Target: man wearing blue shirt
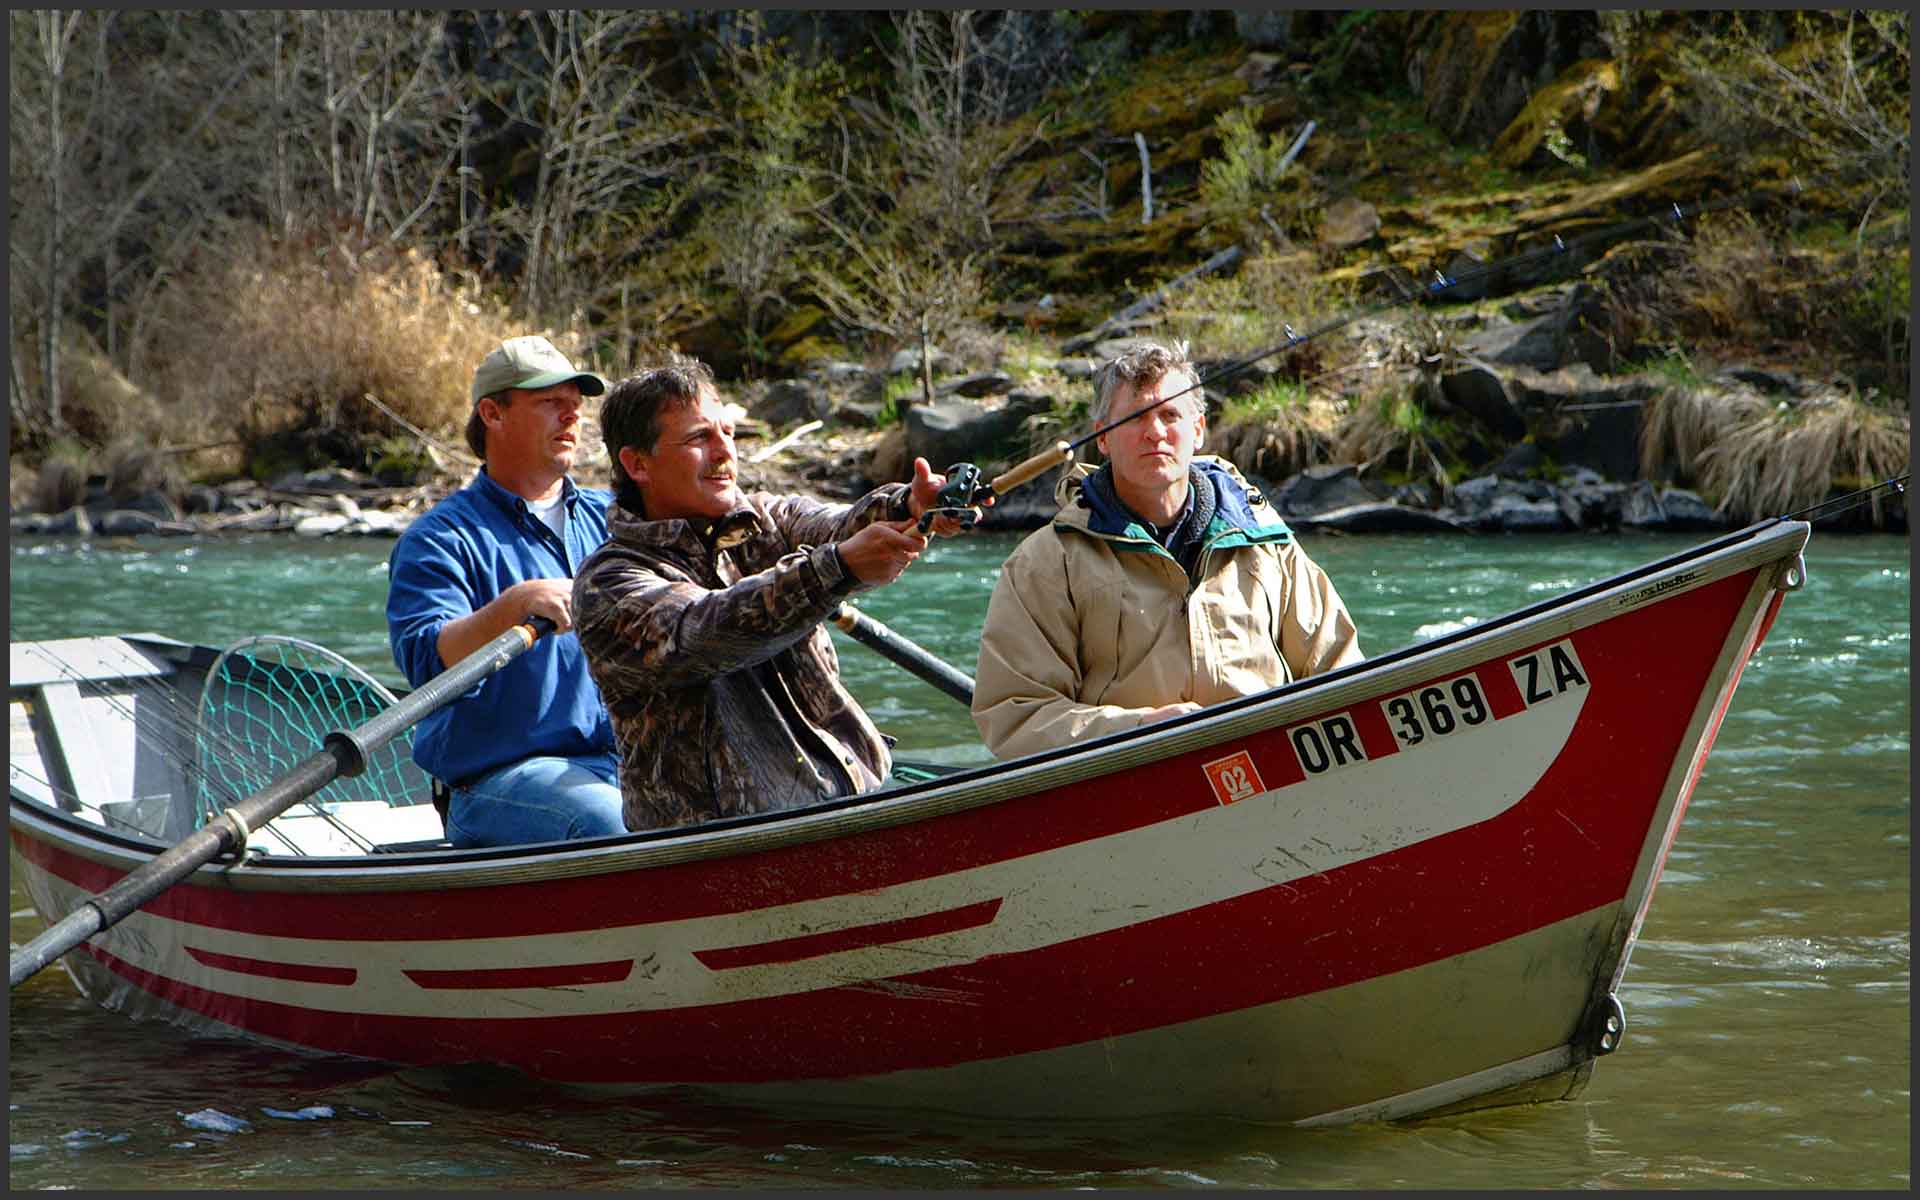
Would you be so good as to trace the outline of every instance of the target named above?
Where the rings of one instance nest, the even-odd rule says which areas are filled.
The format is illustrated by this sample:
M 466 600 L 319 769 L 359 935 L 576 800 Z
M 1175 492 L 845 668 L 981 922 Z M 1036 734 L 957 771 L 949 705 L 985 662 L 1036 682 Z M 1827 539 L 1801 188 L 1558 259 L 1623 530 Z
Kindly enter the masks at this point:
M 510 337 L 486 357 L 475 372 L 466 441 L 484 463 L 473 480 L 418 519 L 399 540 L 390 558 L 387 616 L 394 659 L 415 688 L 514 626 L 537 614 L 553 620 L 557 630 L 458 699 L 420 722 L 414 731 L 413 754 L 421 768 L 450 787 L 446 832 L 455 848 L 521 844 L 624 833 L 617 755 L 609 717 L 587 668 L 572 622 L 572 577 L 580 562 L 606 539 L 610 493 L 580 489 L 569 477 L 579 442 L 581 397 L 603 393 L 605 380 L 574 365 L 542 336 Z

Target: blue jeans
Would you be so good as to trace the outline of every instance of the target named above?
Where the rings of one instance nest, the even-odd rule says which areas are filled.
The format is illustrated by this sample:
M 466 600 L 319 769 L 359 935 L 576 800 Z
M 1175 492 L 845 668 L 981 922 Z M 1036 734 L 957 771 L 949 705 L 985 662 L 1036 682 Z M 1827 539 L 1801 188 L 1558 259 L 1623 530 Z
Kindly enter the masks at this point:
M 455 848 L 488 847 L 595 837 L 626 832 L 616 755 L 602 754 L 573 757 L 533 757 L 501 767 L 451 791 L 446 824 L 449 843 Z

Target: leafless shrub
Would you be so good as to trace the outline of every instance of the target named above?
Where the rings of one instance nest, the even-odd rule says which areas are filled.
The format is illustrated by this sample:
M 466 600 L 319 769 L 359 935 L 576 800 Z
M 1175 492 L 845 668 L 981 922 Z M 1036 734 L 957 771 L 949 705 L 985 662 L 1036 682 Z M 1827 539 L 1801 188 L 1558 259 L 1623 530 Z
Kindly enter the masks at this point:
M 894 16 L 895 43 L 889 50 L 895 81 L 891 107 L 856 106 L 874 139 L 856 147 L 850 134 L 844 136 L 836 204 L 815 215 L 831 248 L 809 262 L 808 277 L 823 303 L 845 324 L 899 343 L 916 340 L 923 325 L 936 341 L 972 316 L 985 297 L 996 221 L 1008 216 L 999 188 L 1009 164 L 1039 133 L 1034 121 L 1006 121 L 1013 108 L 1009 80 L 993 65 L 993 47 L 981 39 L 974 12 L 913 10 Z M 877 157 L 871 146 L 895 147 L 898 156 Z
M 1910 45 L 1905 9 L 1834 12 L 1801 11 L 1760 14 L 1730 13 L 1725 34 L 1688 37 L 1678 52 L 1696 100 L 1696 120 L 1714 145 L 1786 155 L 1819 174 L 1844 183 L 1864 182 L 1873 190 L 1868 208 L 1889 192 L 1904 195 L 1909 187 L 1910 139 Z
M 451 442 L 466 415 L 472 370 L 503 337 L 524 332 L 501 304 L 449 278 L 420 252 L 317 235 L 283 242 L 242 226 L 231 231 L 230 253 L 181 279 L 163 295 L 150 323 L 152 378 L 173 423 L 253 441 L 289 430 L 336 430 L 349 435 L 393 434 L 393 421 L 363 399 L 368 392 L 422 430 L 445 432 Z M 574 338 L 548 333 L 562 348 L 578 354 Z
M 1304 334 L 1345 312 L 1352 302 L 1350 290 L 1321 282 L 1306 255 L 1263 253 L 1246 259 L 1234 276 L 1205 276 L 1171 297 L 1164 310 L 1163 331 L 1169 338 L 1184 338 L 1210 356 L 1238 359 L 1287 345 L 1290 332 Z M 1352 351 L 1352 342 L 1321 338 L 1290 351 L 1283 360 L 1290 374 L 1309 377 L 1342 364 Z
M 144 439 L 130 438 L 116 441 L 108 446 L 101 456 L 101 464 L 108 493 L 116 502 L 126 502 L 151 492 L 178 493 L 183 482 L 172 458 Z

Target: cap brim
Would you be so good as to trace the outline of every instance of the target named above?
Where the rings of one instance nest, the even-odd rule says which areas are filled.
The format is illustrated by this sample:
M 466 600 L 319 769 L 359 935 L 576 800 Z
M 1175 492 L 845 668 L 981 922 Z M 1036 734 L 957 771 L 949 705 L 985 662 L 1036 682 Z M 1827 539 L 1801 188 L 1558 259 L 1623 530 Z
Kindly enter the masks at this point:
M 595 374 L 587 372 L 550 371 L 532 375 L 512 385 L 517 390 L 539 390 L 567 382 L 575 382 L 583 395 L 600 395 L 606 390 L 606 382 Z

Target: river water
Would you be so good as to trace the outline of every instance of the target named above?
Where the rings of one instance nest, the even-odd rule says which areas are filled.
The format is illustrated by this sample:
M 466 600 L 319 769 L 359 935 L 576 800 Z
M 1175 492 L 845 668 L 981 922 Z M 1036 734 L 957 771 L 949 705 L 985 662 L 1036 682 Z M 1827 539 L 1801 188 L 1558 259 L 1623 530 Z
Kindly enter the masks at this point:
M 48 969 L 9 996 L 10 1188 L 414 1189 L 647 1187 L 1102 1188 L 1907 1188 L 1910 1184 L 1910 545 L 1904 537 L 1816 535 L 1808 550 L 1809 586 L 1791 598 L 1743 681 L 1686 815 L 1621 990 L 1628 1035 L 1576 1100 L 1438 1119 L 1310 1132 L 1214 1122 L 1024 1123 L 734 1109 L 686 1092 L 607 1102 L 489 1070 L 420 1071 L 293 1054 L 136 1023 L 83 1002 L 62 969 Z M 11 548 L 10 641 L 146 630 L 216 646 L 262 631 L 303 636 L 394 682 L 381 616 L 388 541 L 243 540 L 67 542 L 17 538 Z M 1308 540 L 1356 615 L 1366 650 L 1375 654 L 1530 603 L 1683 548 L 1675 536 L 1485 537 L 1390 535 Z M 994 575 L 1014 539 L 985 536 L 942 542 L 899 583 L 861 602 L 866 611 L 969 672 Z M 963 707 L 836 633 L 849 685 L 907 756 L 968 763 L 986 759 Z M 10 936 L 16 946 L 43 928 L 14 887 Z

